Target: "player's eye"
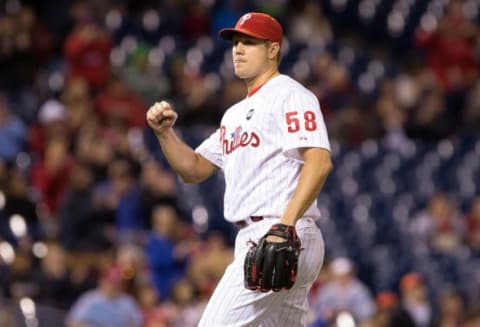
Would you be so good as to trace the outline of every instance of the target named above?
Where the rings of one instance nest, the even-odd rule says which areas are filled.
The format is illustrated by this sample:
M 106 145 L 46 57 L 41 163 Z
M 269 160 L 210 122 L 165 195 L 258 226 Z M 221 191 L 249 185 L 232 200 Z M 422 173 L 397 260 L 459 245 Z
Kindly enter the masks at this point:
M 249 38 L 244 38 L 246 39 L 234 39 L 233 42 L 234 46 L 236 46 L 240 43 L 242 43 L 244 45 L 253 45 L 260 44 L 261 42 L 261 41 Z

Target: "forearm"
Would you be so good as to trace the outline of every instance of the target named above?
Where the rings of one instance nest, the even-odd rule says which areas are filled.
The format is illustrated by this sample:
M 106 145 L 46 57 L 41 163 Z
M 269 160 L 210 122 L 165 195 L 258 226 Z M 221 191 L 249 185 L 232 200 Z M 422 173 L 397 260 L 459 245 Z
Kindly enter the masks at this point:
M 306 211 L 311 205 L 318 195 L 324 184 L 329 174 L 333 167 L 329 157 L 315 155 L 306 160 L 301 170 L 298 183 L 294 193 L 287 206 L 281 218 L 281 222 L 286 224 L 293 225 Z
M 198 156 L 193 149 L 182 141 L 176 134 L 172 128 L 161 135 L 157 136 L 158 141 L 165 156 L 170 165 L 185 183 L 191 183 L 196 182 L 198 179 L 195 168 L 198 161 Z

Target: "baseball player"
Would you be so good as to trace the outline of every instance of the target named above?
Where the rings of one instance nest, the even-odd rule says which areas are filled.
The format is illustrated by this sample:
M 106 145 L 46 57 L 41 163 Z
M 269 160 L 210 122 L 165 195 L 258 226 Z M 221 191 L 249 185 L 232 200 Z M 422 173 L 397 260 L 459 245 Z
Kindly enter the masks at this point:
M 185 183 L 200 183 L 218 170 L 222 170 L 225 177 L 224 214 L 226 219 L 240 228 L 235 241 L 234 261 L 228 267 L 209 301 L 199 324 L 204 327 L 249 326 L 305 326 L 308 307 L 307 294 L 321 267 L 324 255 L 324 242 L 315 221 L 319 216 L 316 199 L 332 167 L 329 141 L 318 101 L 312 93 L 294 80 L 278 71 L 283 31 L 281 25 L 271 16 L 253 11 L 242 16 L 233 28 L 221 29 L 220 37 L 233 41 L 232 54 L 235 75 L 246 83 L 247 96 L 226 111 L 217 130 L 194 150 L 184 143 L 172 130 L 178 115 L 168 102 L 162 101 L 150 106 L 146 120 L 155 133 L 168 162 Z

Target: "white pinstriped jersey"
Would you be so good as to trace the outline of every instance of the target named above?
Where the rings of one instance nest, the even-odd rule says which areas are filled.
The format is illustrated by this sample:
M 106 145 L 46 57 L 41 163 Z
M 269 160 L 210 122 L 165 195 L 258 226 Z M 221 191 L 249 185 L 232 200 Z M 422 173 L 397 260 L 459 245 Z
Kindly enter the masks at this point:
M 231 222 L 242 220 L 249 216 L 281 216 L 295 190 L 303 162 L 298 149 L 304 147 L 318 147 L 330 150 L 330 146 L 325 125 L 318 101 L 314 94 L 292 78 L 285 75 L 278 75 L 270 80 L 254 93 L 229 108 L 225 113 L 221 121 L 221 127 L 196 148 L 197 152 L 223 170 L 226 184 L 224 199 L 224 214 L 226 219 Z M 315 200 L 303 216 L 317 218 L 320 214 Z

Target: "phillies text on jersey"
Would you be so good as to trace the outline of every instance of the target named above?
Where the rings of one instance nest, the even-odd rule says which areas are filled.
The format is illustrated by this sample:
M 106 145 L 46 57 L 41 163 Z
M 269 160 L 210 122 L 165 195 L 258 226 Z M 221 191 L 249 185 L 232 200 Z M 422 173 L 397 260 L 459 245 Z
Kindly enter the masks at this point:
M 318 100 L 313 93 L 291 78 L 285 75 L 278 75 L 270 80 L 252 95 L 233 105 L 225 112 L 219 128 L 195 150 L 224 171 L 226 185 L 224 203 L 225 218 L 232 222 L 242 220 L 249 216 L 281 216 L 295 190 L 303 162 L 298 149 L 308 147 L 317 147 L 331 150 L 324 121 Z M 303 216 L 317 218 L 320 214 L 315 200 Z

